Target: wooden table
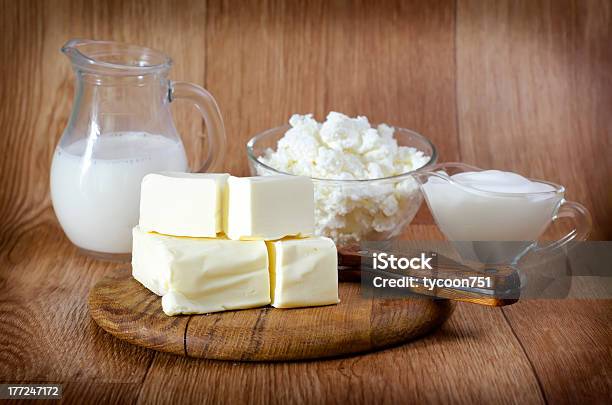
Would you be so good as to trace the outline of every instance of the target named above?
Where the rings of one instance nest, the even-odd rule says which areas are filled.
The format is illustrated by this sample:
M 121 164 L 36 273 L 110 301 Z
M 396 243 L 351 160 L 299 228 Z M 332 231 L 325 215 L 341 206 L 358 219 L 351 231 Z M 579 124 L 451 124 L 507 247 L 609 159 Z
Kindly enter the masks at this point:
M 49 205 L 48 174 L 54 147 L 67 121 L 72 101 L 72 73 L 59 48 L 70 37 L 106 38 L 147 45 L 167 51 L 174 59 L 173 78 L 201 83 L 215 95 L 224 114 L 229 140 L 226 170 L 238 175 L 248 174 L 243 143 L 256 132 L 285 122 L 292 112 L 314 112 L 320 120 L 330 110 L 367 115 L 372 121 L 412 128 L 430 137 L 439 148 L 441 161 L 459 160 L 480 166 L 512 170 L 566 185 L 568 197 L 585 203 L 594 214 L 594 239 L 612 240 L 611 145 L 612 117 L 612 7 L 608 1 L 384 1 L 241 2 L 237 1 L 154 1 L 0 0 L 0 81 L 0 305 L 0 382 L 62 382 L 66 401 L 82 403 L 85 398 L 108 402 L 347 403 L 486 402 L 543 403 L 609 402 L 612 390 L 612 301 L 595 300 L 523 301 L 501 310 L 460 303 L 451 319 L 436 333 L 407 345 L 367 355 L 324 361 L 265 364 L 228 363 L 181 358 L 130 346 L 101 331 L 87 314 L 86 299 L 89 288 L 109 270 L 123 266 L 82 257 L 63 235 Z M 432 238 L 440 236 L 425 209 L 405 233 L 408 238 Z M 183 134 L 198 134 L 202 126 L 188 106 L 175 106 L 177 125 Z M 185 142 L 198 147 L 202 138 Z

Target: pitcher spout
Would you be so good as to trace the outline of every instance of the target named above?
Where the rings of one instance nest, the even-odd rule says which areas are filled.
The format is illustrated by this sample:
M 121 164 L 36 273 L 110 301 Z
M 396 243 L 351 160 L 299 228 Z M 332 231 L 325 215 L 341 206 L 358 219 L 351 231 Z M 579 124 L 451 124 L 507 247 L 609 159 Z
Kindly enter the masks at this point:
M 71 39 L 65 43 L 61 50 L 70 60 L 75 68 L 94 73 L 110 75 L 143 75 L 168 70 L 172 63 L 171 58 L 158 50 L 111 41 L 102 41 L 83 39 Z
M 414 176 L 418 182 L 422 185 L 432 178 L 437 178 L 449 182 L 450 180 L 450 176 L 458 172 L 473 171 L 481 171 L 482 169 L 473 166 L 458 162 L 449 162 L 445 163 L 440 163 L 432 166 L 424 171 L 418 171 L 414 173 Z
M 70 39 L 63 46 L 62 45 L 61 52 L 69 58 L 72 59 L 77 51 L 76 48 L 79 43 L 86 41 L 87 40 L 81 39 Z

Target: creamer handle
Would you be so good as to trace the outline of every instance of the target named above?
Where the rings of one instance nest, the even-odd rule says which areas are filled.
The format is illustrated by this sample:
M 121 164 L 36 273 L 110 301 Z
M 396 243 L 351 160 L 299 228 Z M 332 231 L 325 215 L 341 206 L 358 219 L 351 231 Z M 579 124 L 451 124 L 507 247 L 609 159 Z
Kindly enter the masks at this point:
M 581 204 L 563 199 L 559 204 L 556 212 L 553 218 L 553 222 L 560 218 L 571 218 L 574 223 L 574 228 L 567 234 L 560 239 L 545 245 L 540 245 L 539 243 L 535 246 L 534 251 L 545 252 L 549 252 L 560 248 L 564 246 L 568 243 L 574 240 L 579 241 L 583 241 L 587 239 L 592 227 L 592 219 L 588 209 Z

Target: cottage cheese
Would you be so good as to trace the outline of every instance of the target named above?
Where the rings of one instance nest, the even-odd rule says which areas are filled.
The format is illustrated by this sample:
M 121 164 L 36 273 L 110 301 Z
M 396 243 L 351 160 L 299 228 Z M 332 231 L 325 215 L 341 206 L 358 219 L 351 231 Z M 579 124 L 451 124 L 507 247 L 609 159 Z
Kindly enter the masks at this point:
M 417 184 L 412 178 L 392 179 L 382 179 L 418 169 L 426 164 L 430 158 L 414 148 L 399 146 L 394 138 L 394 128 L 384 124 L 372 128 L 366 117 L 351 118 L 341 113 L 330 112 L 324 124 L 317 122 L 312 115 L 293 115 L 289 122 L 291 127 L 278 142 L 276 151 L 269 149 L 259 160 L 277 170 L 293 174 L 313 177 L 315 181 L 315 233 L 329 237 L 339 244 L 346 244 L 366 239 L 384 239 L 396 236 L 413 217 L 421 202 Z M 337 180 L 352 180 L 381 179 L 372 182 L 340 182 L 318 181 L 316 179 Z M 258 174 L 263 175 L 275 174 L 260 166 Z

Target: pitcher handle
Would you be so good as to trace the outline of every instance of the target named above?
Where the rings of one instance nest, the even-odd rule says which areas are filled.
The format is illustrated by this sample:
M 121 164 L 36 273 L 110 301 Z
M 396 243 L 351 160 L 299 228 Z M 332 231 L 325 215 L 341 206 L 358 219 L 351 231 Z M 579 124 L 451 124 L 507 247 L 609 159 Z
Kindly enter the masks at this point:
M 556 212 L 553 218 L 553 222 L 560 218 L 571 218 L 574 223 L 574 229 L 573 229 L 559 240 L 543 245 L 537 244 L 534 249 L 536 251 L 551 251 L 562 247 L 573 240 L 582 241 L 586 240 L 591 230 L 592 224 L 591 216 L 587 208 L 577 202 L 569 201 L 562 199 L 559 204 Z
M 170 85 L 169 100 L 182 99 L 190 101 L 195 105 L 202 115 L 208 134 L 207 138 L 208 152 L 207 156 L 198 172 L 212 171 L 212 172 L 220 170 L 225 157 L 226 147 L 226 136 L 223 122 L 218 105 L 212 95 L 206 90 L 200 86 L 191 83 L 178 81 L 171 81 Z

